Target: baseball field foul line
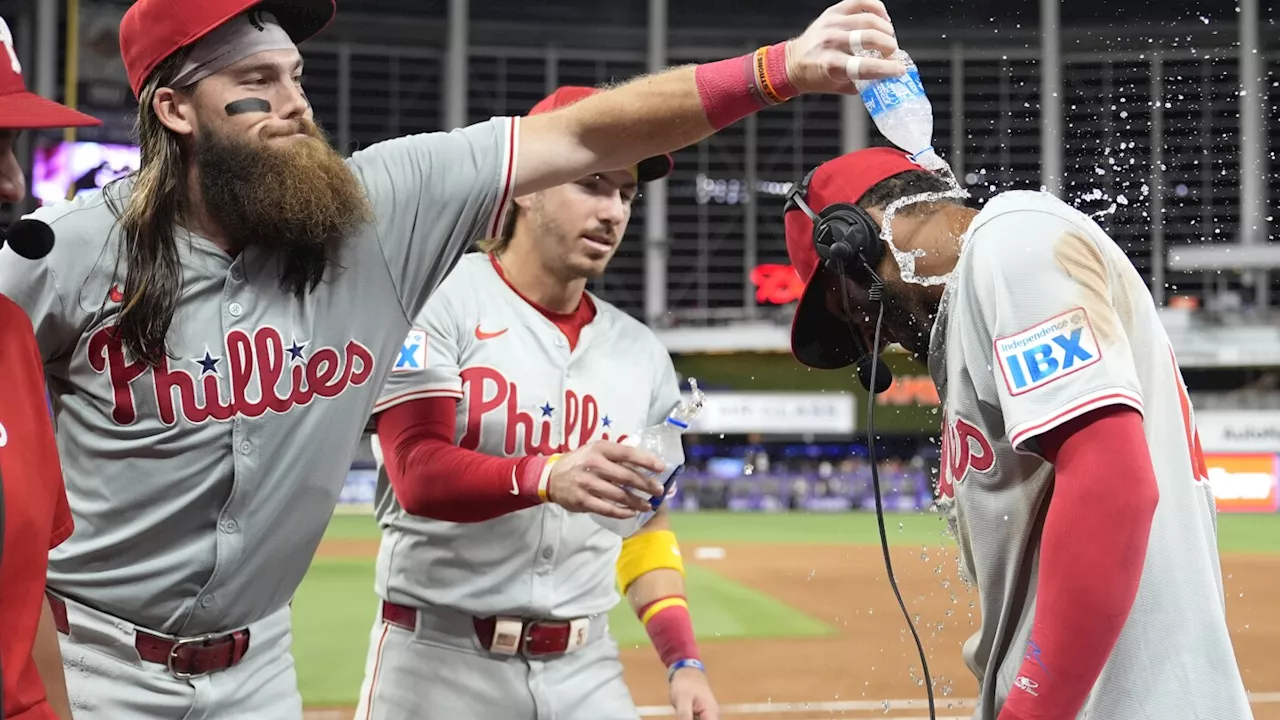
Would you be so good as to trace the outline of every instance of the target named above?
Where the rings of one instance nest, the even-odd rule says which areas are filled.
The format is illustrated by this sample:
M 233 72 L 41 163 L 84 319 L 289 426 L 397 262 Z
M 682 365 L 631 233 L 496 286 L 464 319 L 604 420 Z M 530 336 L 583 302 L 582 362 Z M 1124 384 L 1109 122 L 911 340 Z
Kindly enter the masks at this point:
M 918 699 L 895 699 L 878 701 L 842 701 L 775 703 L 751 703 L 723 705 L 720 710 L 725 714 L 800 714 L 842 712 L 910 710 L 921 711 L 926 705 L 926 701 Z M 674 709 L 669 706 L 642 706 L 638 708 L 640 717 L 674 717 Z M 976 707 L 976 699 L 965 699 L 945 698 L 935 702 L 949 711 Z M 1248 693 L 1251 705 L 1280 703 L 1280 692 L 1262 693 Z M 894 717 L 890 720 L 928 720 L 923 717 L 919 718 Z M 938 720 L 969 720 L 967 716 L 952 718 L 939 717 Z
M 884 701 L 834 701 L 799 703 L 753 703 L 724 705 L 720 708 L 724 714 L 797 714 L 796 720 L 820 717 L 814 713 L 877 711 L 884 713 L 893 710 L 913 710 L 918 712 L 924 709 L 925 701 L 917 699 L 909 700 L 899 699 Z M 305 720 L 350 720 L 352 709 L 319 709 L 305 711 Z M 638 708 L 640 717 L 674 717 L 674 709 L 668 706 L 642 706 Z M 1280 703 L 1280 692 L 1259 693 L 1253 692 L 1248 694 L 1251 704 L 1255 705 Z M 977 704 L 975 699 L 946 698 L 938 703 L 948 710 L 972 708 Z M 929 720 L 923 716 L 896 716 L 889 716 L 889 720 Z M 970 720 L 970 715 L 945 717 L 939 716 L 936 720 Z
M 779 703 L 749 703 L 721 705 L 721 712 L 727 714 L 804 713 L 870 711 L 913 710 L 918 711 L 927 707 L 926 701 L 922 699 L 893 699 L 877 701 L 835 701 Z M 638 708 L 640 717 L 661 717 L 674 715 L 674 709 L 669 706 L 643 706 Z M 934 703 L 950 710 L 976 707 L 976 699 L 959 699 L 947 698 Z

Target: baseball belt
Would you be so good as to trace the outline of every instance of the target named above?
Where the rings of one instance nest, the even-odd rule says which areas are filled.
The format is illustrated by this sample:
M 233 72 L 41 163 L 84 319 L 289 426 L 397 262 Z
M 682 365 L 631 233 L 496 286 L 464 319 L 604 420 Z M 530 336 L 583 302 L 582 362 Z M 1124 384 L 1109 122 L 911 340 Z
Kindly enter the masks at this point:
M 249 632 L 247 628 L 223 634 L 212 634 L 186 638 L 165 637 L 135 628 L 135 647 L 142 660 L 166 666 L 172 675 L 183 680 L 202 676 L 232 667 L 240 662 L 249 649 Z M 51 593 L 47 593 L 58 632 L 69 636 L 71 630 L 65 600 Z
M 413 633 L 420 627 L 468 640 L 474 637 L 483 649 L 495 654 L 534 657 L 555 656 L 575 651 L 588 644 L 602 638 L 608 633 L 607 614 L 573 619 L 542 619 L 505 616 L 475 617 L 441 607 L 417 608 L 382 601 L 382 621 Z

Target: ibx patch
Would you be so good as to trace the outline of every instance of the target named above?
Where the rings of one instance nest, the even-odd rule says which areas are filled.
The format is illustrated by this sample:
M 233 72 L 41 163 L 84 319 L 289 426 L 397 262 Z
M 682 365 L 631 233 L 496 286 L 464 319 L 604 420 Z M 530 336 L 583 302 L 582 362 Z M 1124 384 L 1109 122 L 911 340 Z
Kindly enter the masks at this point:
M 1078 307 L 1016 334 L 994 339 L 993 345 L 996 358 L 1002 372 L 1009 393 L 1014 396 L 1023 394 L 1095 364 L 1101 359 L 1100 348 L 1084 308 Z
M 425 369 L 427 335 L 425 331 L 413 328 L 408 334 L 392 370 L 393 373 L 413 372 Z

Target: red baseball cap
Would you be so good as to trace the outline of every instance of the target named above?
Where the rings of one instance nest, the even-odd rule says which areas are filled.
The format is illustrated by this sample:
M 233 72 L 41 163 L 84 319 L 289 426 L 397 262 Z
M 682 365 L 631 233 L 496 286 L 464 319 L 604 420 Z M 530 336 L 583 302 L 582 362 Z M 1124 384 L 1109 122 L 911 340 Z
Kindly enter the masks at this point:
M 527 114 L 533 115 L 562 108 L 598 93 L 598 89 L 582 86 L 563 86 L 537 103 Z M 637 177 L 640 182 L 647 182 L 659 179 L 671 173 L 674 167 L 674 159 L 669 153 L 641 160 L 637 166 Z
M 335 0 L 137 0 L 124 15 L 120 25 L 120 45 L 131 88 L 137 98 L 147 78 L 157 66 L 176 51 L 197 41 L 232 18 L 255 8 L 273 13 L 280 25 L 296 44 L 316 35 L 331 21 L 336 13 Z
M 96 126 L 103 124 L 100 120 L 30 92 L 26 89 L 11 32 L 4 20 L 0 17 L 0 129 L 36 129 Z
M 814 244 L 812 220 L 792 203 L 784 215 L 787 250 L 792 264 L 806 285 L 794 314 L 791 332 L 792 355 L 804 365 L 817 369 L 838 369 L 853 364 L 868 352 L 862 337 L 851 333 L 847 322 L 829 311 L 824 301 L 825 283 L 818 277 L 822 265 Z M 856 204 L 875 184 L 904 172 L 926 170 L 923 166 L 912 160 L 909 154 L 897 148 L 879 147 L 855 151 L 823 163 L 811 175 L 804 200 L 817 215 L 834 203 Z

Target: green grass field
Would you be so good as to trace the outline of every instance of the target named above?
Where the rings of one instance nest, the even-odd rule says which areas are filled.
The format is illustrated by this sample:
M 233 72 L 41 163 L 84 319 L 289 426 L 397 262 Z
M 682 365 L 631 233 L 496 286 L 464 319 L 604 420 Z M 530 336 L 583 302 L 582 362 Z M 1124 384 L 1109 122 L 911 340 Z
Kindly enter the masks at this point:
M 373 560 L 316 558 L 294 602 L 295 655 L 302 694 L 309 707 L 355 705 L 377 603 L 373 590 Z M 672 515 L 672 522 L 683 543 L 804 543 L 828 545 L 878 546 L 879 532 L 874 514 L 773 514 L 708 512 Z M 800 637 L 832 633 L 830 627 L 771 598 L 700 567 L 688 567 L 688 594 L 697 607 L 696 632 L 703 639 L 746 637 L 749 626 L 751 637 Z M 1225 553 L 1280 553 L 1280 515 L 1219 515 L 1220 549 Z M 947 543 L 944 521 L 934 513 L 886 515 L 886 532 L 890 545 L 918 546 Z M 378 539 L 378 530 L 371 517 L 338 515 L 332 520 L 326 539 Z M 610 616 L 611 627 L 621 646 L 645 644 L 649 639 L 624 602 Z

